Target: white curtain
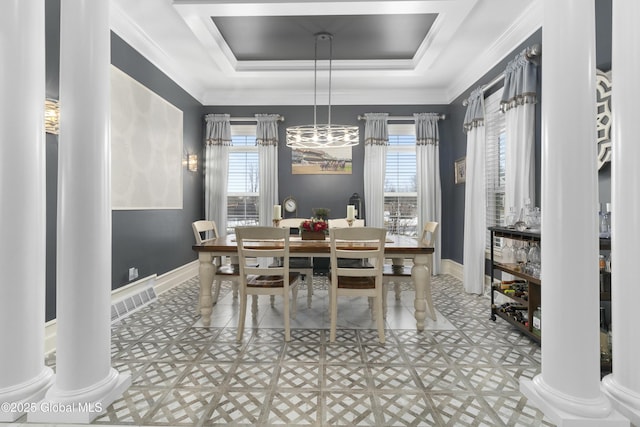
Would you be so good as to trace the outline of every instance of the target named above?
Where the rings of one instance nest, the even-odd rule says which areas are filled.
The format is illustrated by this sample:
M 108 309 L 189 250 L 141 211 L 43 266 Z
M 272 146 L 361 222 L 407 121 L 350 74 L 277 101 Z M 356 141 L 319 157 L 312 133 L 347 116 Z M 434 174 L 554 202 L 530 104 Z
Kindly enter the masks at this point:
M 464 243 L 463 256 L 463 282 L 465 291 L 469 293 L 482 294 L 484 289 L 486 233 L 486 202 L 485 179 L 485 139 L 484 116 L 484 98 L 482 88 L 477 88 L 470 96 L 464 122 L 464 129 L 467 134 L 466 172 L 465 187 Z
M 205 180 L 205 219 L 215 221 L 220 234 L 226 234 L 227 218 L 227 192 L 229 147 L 231 143 L 231 130 L 229 114 L 208 114 L 206 116 L 204 176 Z
M 376 227 L 385 227 L 384 220 L 384 185 L 386 166 L 386 159 L 388 140 L 389 140 L 387 123 L 388 113 L 366 113 L 365 136 L 364 142 L 365 146 L 364 163 L 364 187 L 365 209 L 366 220 L 367 226 Z
M 537 65 L 527 59 L 529 49 L 525 49 L 513 60 L 507 66 L 504 74 L 505 82 L 500 109 L 505 113 L 506 141 L 505 182 L 505 207 L 508 211 L 513 206 L 518 213 L 529 201 L 533 207 L 535 200 L 535 115 Z
M 271 114 L 256 114 L 257 125 L 256 130 L 256 142 L 258 146 L 259 158 L 259 222 L 261 226 L 271 226 L 273 218 L 273 206 L 278 204 L 278 122 L 279 116 Z
M 417 177 L 418 233 L 426 222 L 433 221 L 440 223 L 437 233 L 441 234 L 442 226 L 441 219 L 441 189 L 439 155 L 439 132 L 438 128 L 439 114 L 433 113 L 414 113 L 416 132 L 416 161 Z M 441 255 L 441 239 L 437 237 L 433 259 L 433 270 L 431 274 L 439 274 Z

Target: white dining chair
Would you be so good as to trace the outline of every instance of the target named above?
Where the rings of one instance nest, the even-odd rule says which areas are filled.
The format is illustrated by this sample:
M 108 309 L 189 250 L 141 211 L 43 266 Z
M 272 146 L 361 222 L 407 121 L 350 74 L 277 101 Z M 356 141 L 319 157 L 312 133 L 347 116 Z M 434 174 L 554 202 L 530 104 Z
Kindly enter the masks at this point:
M 329 230 L 331 250 L 330 256 L 331 270 L 330 297 L 330 342 L 335 342 L 336 336 L 338 308 L 337 301 L 340 296 L 361 296 L 373 298 L 372 312 L 376 322 L 379 340 L 382 345 L 385 341 L 384 325 L 382 268 L 384 261 L 384 250 L 386 239 L 386 229 L 369 227 L 349 227 L 345 228 L 334 228 Z M 341 259 L 353 260 L 368 259 L 371 265 L 358 267 L 344 267 L 337 261 Z
M 330 229 L 333 228 L 341 228 L 350 227 L 346 218 L 338 218 L 336 219 L 329 219 L 328 222 L 328 226 Z M 364 227 L 365 225 L 365 220 L 363 219 L 354 219 L 354 221 L 352 227 Z
M 283 300 L 283 311 L 285 335 L 285 341 L 290 341 L 290 313 L 295 316 L 297 295 L 297 284 L 300 274 L 289 270 L 289 229 L 270 227 L 236 227 L 236 236 L 240 267 L 240 306 L 237 336 L 237 341 L 242 341 L 246 315 L 247 295 L 254 295 L 254 306 L 257 305 L 256 299 L 258 295 L 266 295 L 281 296 Z M 252 262 L 256 259 L 273 257 L 282 258 L 282 266 L 255 266 Z M 293 293 L 290 300 L 289 292 Z
M 313 257 L 290 257 L 290 271 L 293 271 L 301 273 L 307 290 L 307 307 L 311 308 L 312 304 L 313 286 Z M 304 218 L 288 218 L 280 220 L 279 226 L 290 230 L 292 229 L 299 229 L 301 223 L 307 219 Z
M 213 286 L 214 286 L 212 301 L 216 305 L 222 284 L 222 280 L 225 278 L 232 281 L 232 289 L 233 297 L 237 299 L 238 291 L 239 268 L 237 263 L 225 263 L 223 257 L 214 257 L 213 262 L 215 264 Z M 197 245 L 205 244 L 219 237 L 217 227 L 215 221 L 205 220 L 200 220 L 192 222 L 192 228 Z M 198 301 L 197 312 L 198 314 L 200 309 L 200 304 Z

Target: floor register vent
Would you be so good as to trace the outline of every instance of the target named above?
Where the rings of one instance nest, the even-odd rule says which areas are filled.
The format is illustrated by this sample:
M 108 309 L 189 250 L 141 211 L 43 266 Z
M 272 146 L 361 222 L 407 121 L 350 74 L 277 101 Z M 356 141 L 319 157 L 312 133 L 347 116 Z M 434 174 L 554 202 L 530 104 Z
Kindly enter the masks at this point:
M 137 293 L 128 296 L 120 300 L 113 302 L 111 306 L 111 323 L 116 322 L 126 317 L 134 312 L 156 300 L 157 300 L 157 296 L 152 285 L 141 290 Z

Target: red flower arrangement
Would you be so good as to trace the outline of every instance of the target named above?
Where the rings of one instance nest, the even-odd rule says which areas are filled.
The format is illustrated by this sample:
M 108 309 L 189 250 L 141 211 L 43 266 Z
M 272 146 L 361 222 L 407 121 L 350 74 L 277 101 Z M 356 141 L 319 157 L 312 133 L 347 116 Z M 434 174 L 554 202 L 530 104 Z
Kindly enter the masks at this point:
M 324 232 L 328 229 L 328 224 L 325 220 L 317 218 L 313 218 L 308 220 L 303 221 L 300 225 L 300 229 L 305 231 Z

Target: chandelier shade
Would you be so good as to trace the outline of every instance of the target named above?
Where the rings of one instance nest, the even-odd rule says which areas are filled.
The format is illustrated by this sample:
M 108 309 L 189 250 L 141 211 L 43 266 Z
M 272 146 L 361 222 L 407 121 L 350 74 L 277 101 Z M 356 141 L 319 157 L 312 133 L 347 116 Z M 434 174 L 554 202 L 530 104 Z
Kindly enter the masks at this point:
M 294 148 L 337 148 L 353 146 L 359 144 L 359 128 L 355 126 L 323 124 L 317 124 L 313 125 L 306 125 L 294 126 L 287 128 L 287 146 Z
M 331 124 L 331 88 L 332 66 L 332 44 L 333 36 L 328 33 L 316 33 L 315 38 L 314 75 L 314 121 L 312 125 L 305 125 L 291 126 L 286 129 L 286 145 L 294 149 L 320 149 L 349 147 L 358 145 L 359 141 L 359 126 Z M 328 102 L 328 123 L 324 124 L 317 124 L 317 83 L 318 41 L 325 41 L 329 40 L 329 79 Z

